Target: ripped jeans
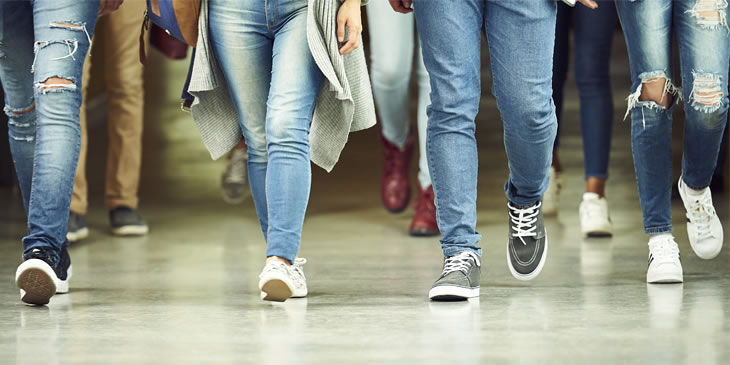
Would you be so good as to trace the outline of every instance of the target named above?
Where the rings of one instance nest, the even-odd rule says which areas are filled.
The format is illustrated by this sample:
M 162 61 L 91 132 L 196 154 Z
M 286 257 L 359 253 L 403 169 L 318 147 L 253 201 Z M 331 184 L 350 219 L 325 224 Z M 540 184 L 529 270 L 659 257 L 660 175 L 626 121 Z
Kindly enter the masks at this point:
M 728 25 L 728 0 L 641 0 L 637 1 L 616 1 L 619 17 L 624 30 L 630 60 L 633 93 L 628 97 L 632 128 L 632 147 L 645 231 L 649 235 L 672 231 L 671 216 L 672 140 L 671 136 L 672 108 L 666 108 L 653 100 L 642 101 L 640 97 L 645 83 L 655 81 L 664 82 L 664 97 L 669 97 L 672 103 L 683 101 L 685 116 L 682 179 L 692 189 L 703 189 L 710 184 L 715 167 L 722 137 L 728 114 L 728 71 L 730 67 L 730 29 Z M 672 80 L 671 33 L 677 34 L 680 60 L 681 86 Z
M 70 203 L 80 145 L 80 131 L 79 114 L 81 102 L 81 80 L 83 63 L 89 47 L 99 8 L 99 0 L 36 0 L 32 1 L 0 1 L 0 80 L 5 91 L 5 112 L 9 118 L 9 141 L 28 219 L 28 235 L 22 239 L 25 252 L 38 247 L 52 247 L 57 254 L 65 241 Z

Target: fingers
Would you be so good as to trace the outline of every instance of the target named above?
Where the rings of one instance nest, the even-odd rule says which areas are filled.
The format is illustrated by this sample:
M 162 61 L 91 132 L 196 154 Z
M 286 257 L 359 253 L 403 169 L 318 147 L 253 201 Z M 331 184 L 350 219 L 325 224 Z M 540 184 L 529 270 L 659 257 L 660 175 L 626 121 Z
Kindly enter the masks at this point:
M 361 26 L 357 26 L 353 27 L 349 27 L 349 32 L 348 39 L 347 43 L 340 48 L 340 54 L 344 55 L 349 53 L 353 51 L 358 48 L 361 36 L 362 28 Z
M 340 43 L 344 42 L 345 38 L 345 33 L 346 19 L 343 17 L 338 17 L 337 24 L 337 38 Z
M 389 0 L 390 4 L 394 11 L 405 14 L 409 13 L 413 11 L 411 8 L 412 0 Z
M 589 8 L 594 9 L 598 8 L 598 4 L 593 0 L 578 0 L 580 3 Z

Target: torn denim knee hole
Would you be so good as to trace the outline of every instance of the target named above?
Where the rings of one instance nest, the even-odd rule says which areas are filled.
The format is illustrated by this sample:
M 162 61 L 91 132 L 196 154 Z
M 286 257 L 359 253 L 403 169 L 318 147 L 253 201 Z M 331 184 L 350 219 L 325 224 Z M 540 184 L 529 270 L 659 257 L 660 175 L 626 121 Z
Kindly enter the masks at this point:
M 697 1 L 693 8 L 686 12 L 696 19 L 699 26 L 704 29 L 715 30 L 722 27 L 730 31 L 730 27 L 728 27 L 727 15 L 724 11 L 728 6 L 728 0 L 697 0 Z
M 35 84 L 35 86 L 39 91 L 45 95 L 49 92 L 73 91 L 77 89 L 77 85 L 71 79 L 55 76 L 57 77 L 50 77 L 44 81 Z M 67 81 L 69 83 L 59 83 L 58 80 Z M 57 80 L 52 80 L 56 78 Z
M 11 118 L 17 116 L 23 115 L 28 113 L 35 109 L 35 103 L 34 103 L 30 105 L 31 106 L 20 108 L 13 108 L 9 106 L 6 105 L 3 110 L 7 116 Z M 12 120 L 10 123 L 13 124 Z
M 716 111 L 721 107 L 724 94 L 722 87 L 722 82 L 720 76 L 708 73 L 693 72 L 693 88 L 690 94 L 690 99 L 692 102 L 692 106 L 697 110 L 706 113 L 711 113 Z
M 653 71 L 651 72 L 646 72 L 639 75 L 641 82 L 635 91 L 627 97 L 628 107 L 624 117 L 624 121 L 628 117 L 632 109 L 636 107 L 641 107 L 643 126 L 646 127 L 645 119 L 643 115 L 644 109 L 656 109 L 665 110 L 668 109 L 654 101 L 644 101 L 640 100 L 644 84 L 663 79 L 665 80 L 662 96 L 661 102 L 666 95 L 671 95 L 675 97 L 677 105 L 682 99 L 681 90 L 672 83 L 671 79 L 667 77 L 665 71 Z
M 68 54 L 65 56 L 53 58 L 50 60 L 54 61 L 61 60 L 69 57 L 76 61 L 76 59 L 74 56 L 78 49 L 78 40 L 65 40 L 61 41 L 54 41 L 48 42 L 42 41 L 38 41 L 35 43 L 34 52 L 35 53 L 33 63 L 31 68 L 31 72 L 35 72 L 35 66 L 38 56 L 40 50 L 49 46 L 56 44 L 61 44 L 65 45 L 68 49 Z

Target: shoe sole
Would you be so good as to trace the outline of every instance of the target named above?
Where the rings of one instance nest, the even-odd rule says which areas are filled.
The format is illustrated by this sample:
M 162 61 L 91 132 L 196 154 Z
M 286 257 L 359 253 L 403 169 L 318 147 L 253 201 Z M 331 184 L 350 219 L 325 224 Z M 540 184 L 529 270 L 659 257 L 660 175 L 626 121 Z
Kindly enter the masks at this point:
M 16 273 L 16 286 L 20 289 L 21 301 L 31 305 L 44 305 L 49 303 L 51 297 L 56 294 L 57 290 L 55 275 L 49 265 L 39 259 L 30 259 L 20 265 Z
M 264 295 L 262 297 L 263 300 L 279 302 L 283 302 L 292 296 L 292 291 L 289 287 L 283 280 L 277 279 L 272 279 L 263 284 L 261 290 Z
M 671 273 L 673 274 L 657 274 L 650 276 L 647 273 L 647 283 L 654 284 L 662 284 L 679 283 L 683 283 L 683 279 L 682 274 Z
M 691 247 L 697 256 L 702 259 L 707 260 L 713 259 L 718 256 L 722 249 L 724 236 L 719 240 L 720 244 L 716 250 L 712 252 L 708 255 L 700 254 L 698 250 L 695 246 L 695 244 L 692 239 L 689 239 Z M 685 203 L 686 197 L 680 185 L 682 180 L 681 175 L 677 184 L 678 191 L 682 202 L 686 212 L 687 208 Z M 688 220 L 687 225 L 687 229 L 689 232 L 689 226 L 690 222 Z
M 236 197 L 231 197 L 230 195 L 226 194 L 225 189 L 222 193 L 222 197 L 225 203 L 232 205 L 236 205 L 241 204 L 247 200 L 250 196 L 250 192 L 248 193 L 241 194 L 240 196 Z
M 121 226 L 123 227 L 112 228 L 112 234 L 119 236 L 139 236 L 148 234 L 149 230 L 148 226 Z
M 583 230 L 582 231 L 585 237 L 594 237 L 598 238 L 603 237 L 609 237 L 613 236 L 612 229 L 612 228 L 601 227 L 597 227 L 595 228 L 591 228 Z
M 545 247 L 543 251 L 543 254 L 537 267 L 534 271 L 529 274 L 521 274 L 514 269 L 510 259 L 509 242 L 506 249 L 507 256 L 506 256 L 509 269 L 512 275 L 517 279 L 523 281 L 527 281 L 532 280 L 538 276 L 541 272 L 545 264 L 547 258 L 548 250 L 548 243 L 547 232 L 546 230 L 545 243 Z
M 71 243 L 74 243 L 84 239 L 88 237 L 89 235 L 89 229 L 85 227 L 74 232 L 68 232 L 66 236 L 67 240 Z
M 471 298 L 480 296 L 480 287 L 472 288 L 467 288 L 455 286 L 436 286 L 438 287 L 431 288 L 429 292 L 429 299 L 436 301 L 462 301 Z

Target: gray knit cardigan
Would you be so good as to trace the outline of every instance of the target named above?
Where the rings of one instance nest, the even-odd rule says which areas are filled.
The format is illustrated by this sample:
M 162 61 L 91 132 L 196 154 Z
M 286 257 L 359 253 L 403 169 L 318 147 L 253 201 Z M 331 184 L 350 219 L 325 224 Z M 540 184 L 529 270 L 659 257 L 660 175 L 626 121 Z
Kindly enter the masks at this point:
M 337 162 L 351 132 L 373 127 L 376 120 L 372 92 L 362 46 L 345 56 L 339 54 L 336 33 L 336 19 L 340 2 L 336 0 L 309 0 L 307 27 L 307 40 L 313 57 L 326 79 L 320 90 L 315 104 L 309 138 L 311 161 L 329 172 Z M 230 94 L 226 80 L 213 52 L 208 29 L 208 0 L 202 0 L 199 24 L 199 33 L 189 91 L 195 98 L 191 108 L 193 118 L 199 130 L 202 139 L 212 158 L 216 159 L 227 153 L 240 141 L 242 134 L 237 113 Z

